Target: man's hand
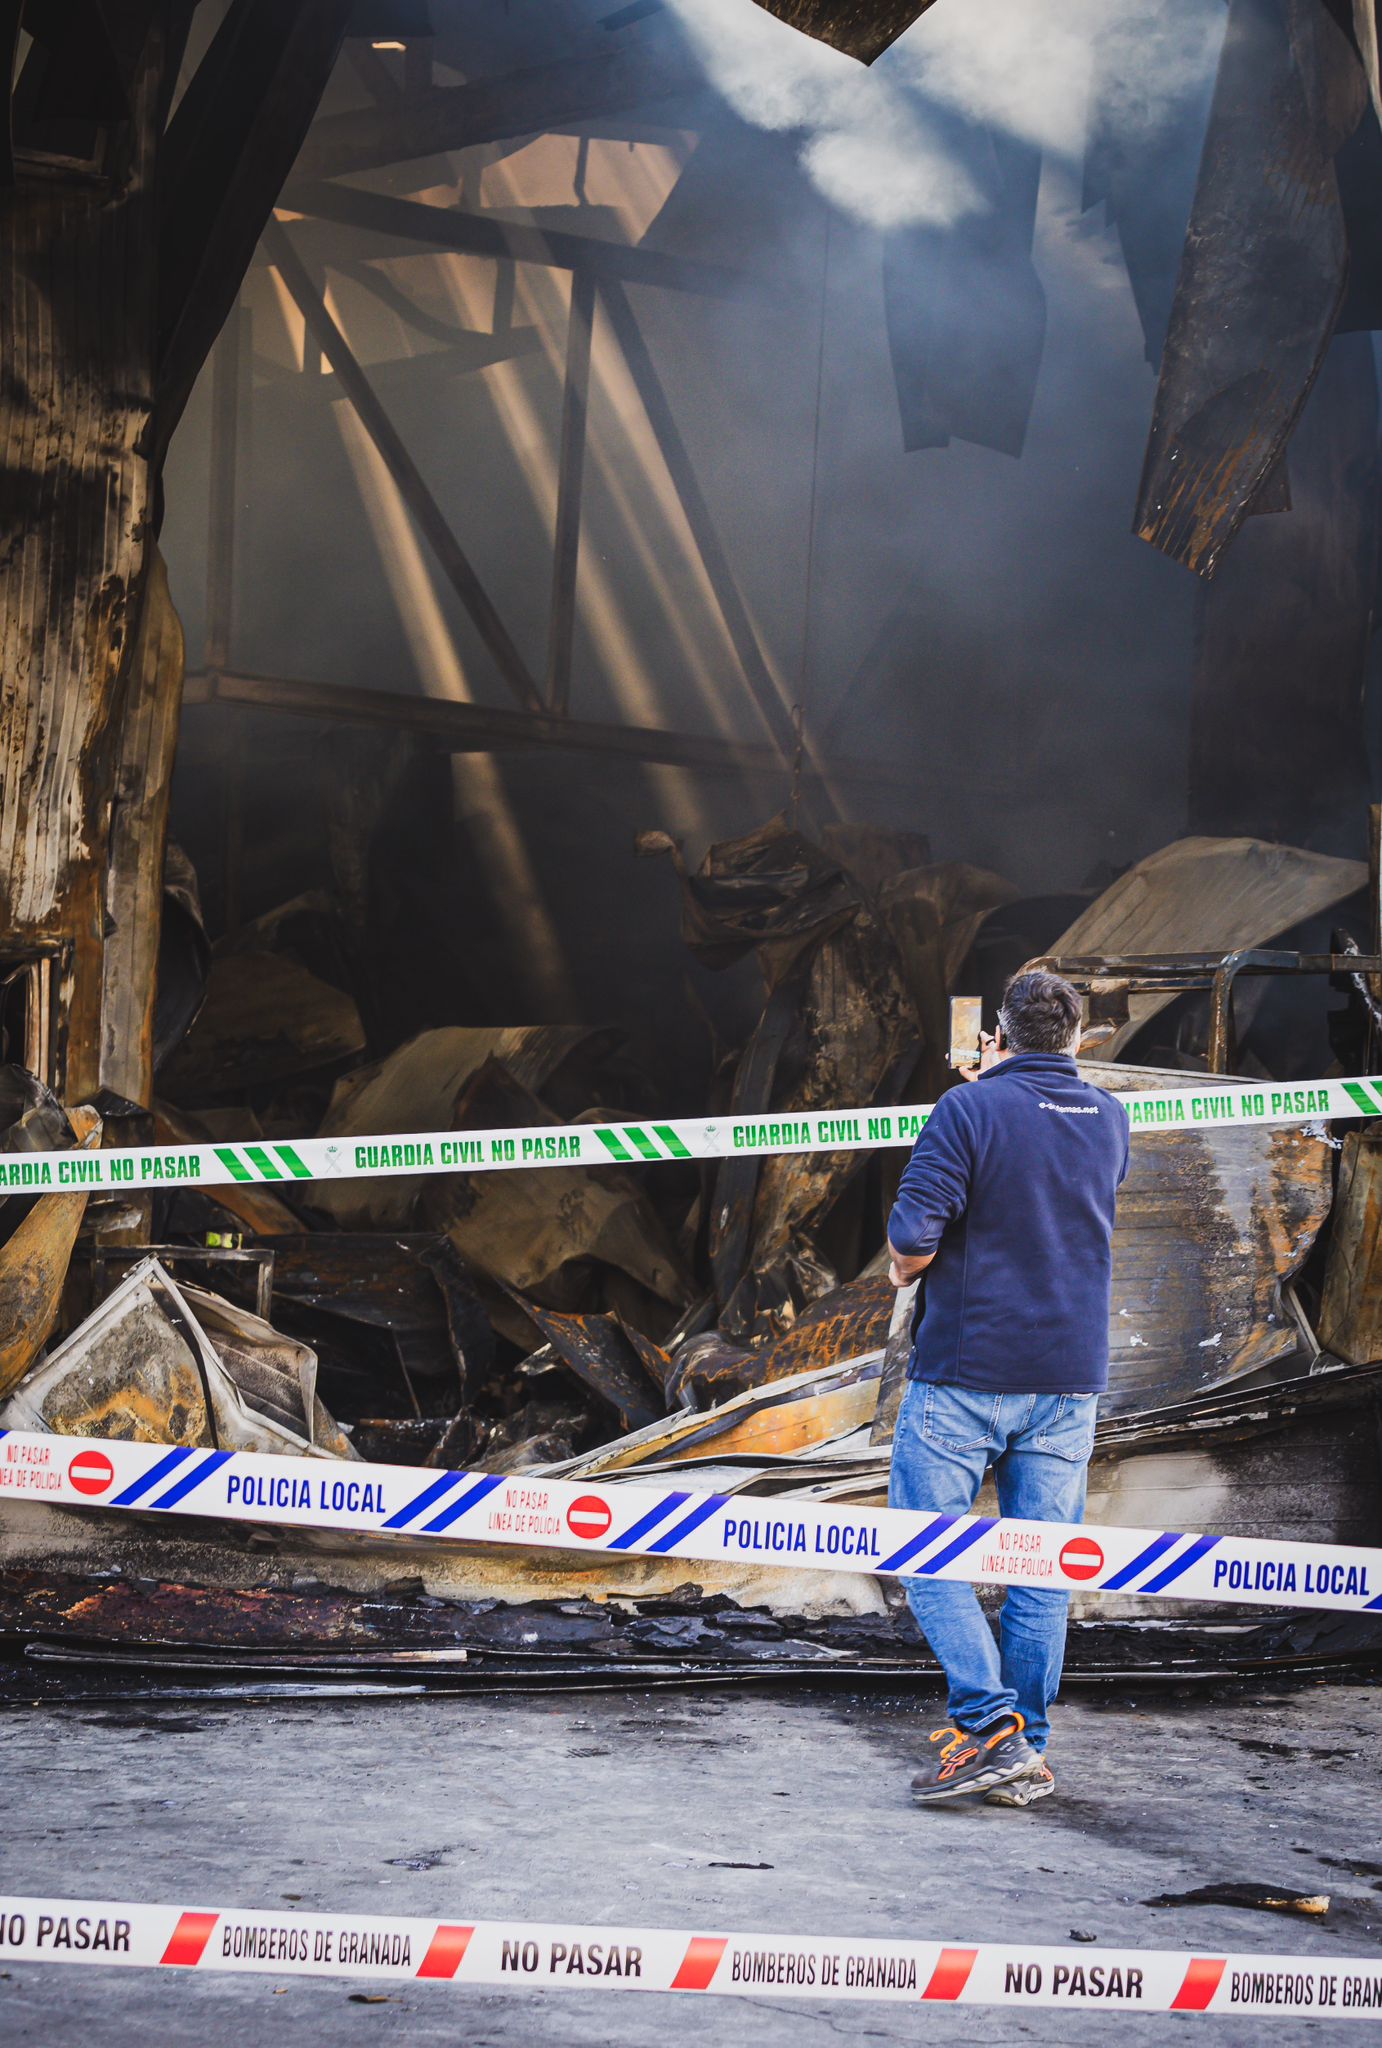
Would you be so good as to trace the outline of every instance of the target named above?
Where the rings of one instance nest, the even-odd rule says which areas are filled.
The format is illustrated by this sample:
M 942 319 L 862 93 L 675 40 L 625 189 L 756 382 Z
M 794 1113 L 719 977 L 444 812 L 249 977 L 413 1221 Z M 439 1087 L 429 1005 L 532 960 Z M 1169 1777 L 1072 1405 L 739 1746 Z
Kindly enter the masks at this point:
M 934 1257 L 934 1253 L 922 1255 L 910 1255 L 898 1252 L 889 1241 L 890 1263 L 888 1277 L 894 1287 L 899 1289 L 912 1284 L 929 1265 Z
M 1007 1050 L 998 1046 L 996 1035 L 980 1032 L 981 1057 L 977 1066 L 963 1067 L 956 1069 L 965 1081 L 973 1081 L 1009 1056 Z

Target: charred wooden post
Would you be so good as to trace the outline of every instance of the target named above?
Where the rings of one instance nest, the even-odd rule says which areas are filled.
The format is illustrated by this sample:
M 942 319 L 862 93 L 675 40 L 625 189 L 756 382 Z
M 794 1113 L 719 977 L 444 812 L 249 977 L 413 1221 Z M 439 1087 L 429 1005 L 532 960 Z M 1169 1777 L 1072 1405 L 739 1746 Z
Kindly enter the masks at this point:
M 272 0 L 236 0 L 168 125 L 191 10 L 179 0 L 118 0 L 99 6 L 79 2 L 67 11 L 30 5 L 22 18 L 33 39 L 10 97 L 13 178 L 0 185 L 0 360 L 0 513 L 7 539 L 0 572 L 0 950 L 5 965 L 47 961 L 54 1015 L 28 1038 L 46 1048 L 44 1078 L 70 1100 L 106 1087 L 140 1102 L 149 1100 L 162 848 L 182 677 L 181 636 L 161 574 L 150 580 L 159 463 L 192 384 L 234 298 L 265 217 L 314 110 L 344 29 L 349 0 L 312 0 L 285 11 Z
M 0 566 L 0 930 L 14 956 L 57 943 L 68 949 L 60 1003 L 68 1027 L 46 1079 L 73 1100 L 100 1086 L 104 887 L 122 688 L 138 627 L 152 510 L 147 442 L 155 400 L 156 155 L 175 60 L 165 8 L 122 9 L 127 46 L 68 63 L 61 45 L 33 44 L 15 91 L 15 182 L 0 193 L 0 264 L 9 283 L 0 300 L 0 353 L 7 371 L 0 403 L 0 515 L 7 538 Z

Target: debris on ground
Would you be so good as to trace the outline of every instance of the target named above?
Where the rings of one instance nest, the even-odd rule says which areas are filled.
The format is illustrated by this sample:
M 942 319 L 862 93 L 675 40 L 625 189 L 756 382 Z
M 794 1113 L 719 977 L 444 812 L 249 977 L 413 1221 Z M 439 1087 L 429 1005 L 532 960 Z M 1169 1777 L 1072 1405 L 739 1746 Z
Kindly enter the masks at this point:
M 889 1285 L 882 1236 L 902 1155 L 844 1152 L 677 1162 L 172 1190 L 116 1217 L 109 1195 L 45 1194 L 0 1206 L 0 1267 L 15 1276 L 0 1312 L 0 1422 L 8 1427 L 622 1483 L 673 1473 L 688 1489 L 882 1503 L 914 1301 Z M 1142 1132 L 1119 1206 L 1111 1365 L 1089 1484 L 1091 1519 L 1375 1542 L 1380 1458 L 1369 1418 L 1382 1380 L 1371 1139 L 1304 1126 Z M 738 1050 L 715 1040 L 704 1107 L 715 1115 L 927 1100 L 948 1083 L 948 1005 L 1042 950 L 1076 949 L 1102 991 L 1149 951 L 1278 941 L 1357 890 L 1360 865 L 1254 841 L 1183 840 L 1082 898 L 1024 898 L 1001 875 L 934 861 L 920 835 L 838 827 L 817 837 L 781 816 L 689 865 L 662 834 L 639 847 L 671 858 L 686 942 L 701 968 L 758 983 Z M 654 1088 L 617 1032 L 589 1026 L 431 1026 L 376 1050 L 361 1019 L 374 1013 L 330 898 L 300 897 L 215 948 L 205 1005 L 161 1070 L 156 1113 L 112 1102 L 123 1142 L 244 1142 L 320 1134 L 362 1144 L 403 1132 L 549 1124 L 649 1113 Z M 254 1570 L 234 1542 L 186 1530 L 160 1532 L 153 1577 L 203 1589 L 204 1647 L 283 1649 L 231 1596 L 236 1587 L 263 1603 L 320 1574 L 339 1582 L 345 1612 L 382 1599 L 401 1574 L 462 1620 L 470 1655 L 478 1612 L 529 1617 L 531 1644 L 561 1672 L 592 1649 L 583 1623 L 569 1644 L 554 1620 L 596 1603 L 612 1654 L 628 1655 L 646 1624 L 648 1654 L 802 1668 L 824 1653 L 862 1667 L 849 1628 L 882 1629 L 864 1663 L 917 1655 L 895 1591 L 870 1580 L 716 1565 L 637 1557 L 380 1545 L 282 1529 L 257 1536 Z M 1131 1598 L 1075 1601 L 1076 1622 L 1140 1668 L 1371 1655 L 1373 1635 L 1321 1615 L 1170 1627 Z M 1209 999 L 1204 978 L 1172 998 L 1140 985 L 1097 1047 L 1099 1080 L 1120 1092 L 1197 1086 Z M 0 1147 L 98 1144 L 100 1112 L 66 1108 L 34 1078 L 0 1069 Z M 106 1571 L 123 1555 L 119 1526 L 51 1511 L 43 1531 L 7 1535 L 0 1567 Z M 1179 1065 L 1131 1064 L 1153 1037 L 1171 1017 Z M 323 1611 L 301 1609 L 290 1633 L 305 1655 Z M 1369 1021 L 1356 984 L 1330 1030 Z M 389 1609 L 402 1636 L 373 1645 L 390 1670 L 411 1626 Z M 196 1012 L 193 958 L 182 1009 Z
M 1331 1900 L 1330 1894 L 1306 1893 L 1254 1883 L 1210 1883 L 1181 1893 L 1163 1893 L 1142 1901 L 1148 1907 L 1165 1908 L 1198 1905 L 1225 1905 L 1245 1909 L 1292 1913 L 1317 1918 L 1326 1916 L 1330 1912 Z
M 0 1410 L 3 1428 L 144 1442 L 339 1458 L 358 1456 L 316 1395 L 317 1359 L 308 1347 L 285 1337 L 263 1320 L 204 1290 L 177 1284 L 155 1257 L 138 1263 L 88 1319 L 23 1380 Z

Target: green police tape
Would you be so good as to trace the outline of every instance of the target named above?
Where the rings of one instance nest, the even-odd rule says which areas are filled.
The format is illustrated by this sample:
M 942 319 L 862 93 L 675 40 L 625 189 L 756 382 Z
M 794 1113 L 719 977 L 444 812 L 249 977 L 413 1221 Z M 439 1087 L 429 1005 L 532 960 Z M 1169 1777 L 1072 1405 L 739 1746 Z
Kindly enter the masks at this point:
M 912 1145 L 933 1105 L 781 1112 L 758 1116 L 603 1122 L 518 1128 L 170 1146 L 0 1155 L 0 1193 L 269 1184 L 524 1169 L 684 1161 L 825 1151 L 867 1151 Z M 1135 1133 L 1313 1123 L 1332 1119 L 1382 1116 L 1382 1081 L 1356 1077 L 1279 1085 L 1208 1080 L 1185 1088 L 1122 1094 Z

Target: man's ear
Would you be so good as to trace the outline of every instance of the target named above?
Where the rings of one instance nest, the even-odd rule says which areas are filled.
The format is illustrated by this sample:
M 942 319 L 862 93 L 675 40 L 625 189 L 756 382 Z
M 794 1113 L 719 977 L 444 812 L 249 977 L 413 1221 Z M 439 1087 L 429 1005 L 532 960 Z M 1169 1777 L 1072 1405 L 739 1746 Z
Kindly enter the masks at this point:
M 996 1050 L 1004 1050 L 1005 1042 L 1005 1036 L 1001 1017 L 995 1025 L 994 1044 Z

